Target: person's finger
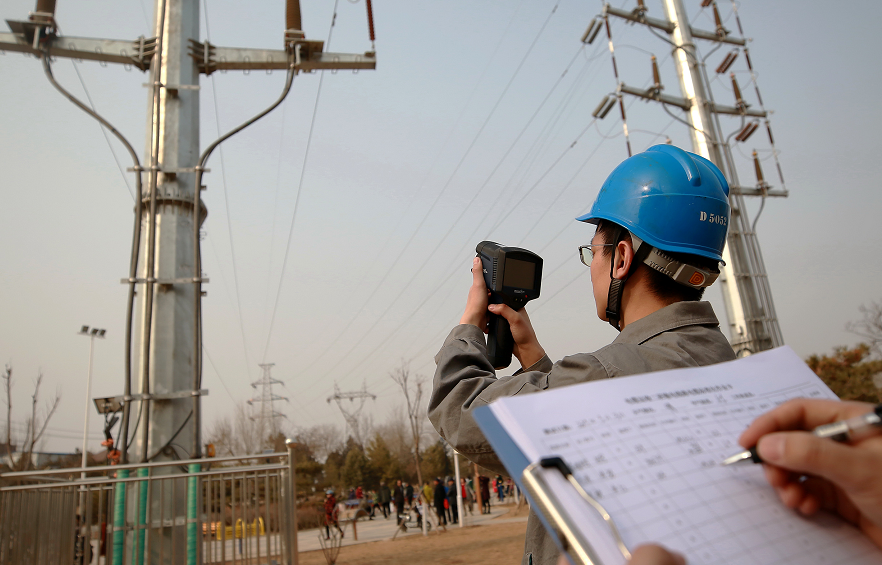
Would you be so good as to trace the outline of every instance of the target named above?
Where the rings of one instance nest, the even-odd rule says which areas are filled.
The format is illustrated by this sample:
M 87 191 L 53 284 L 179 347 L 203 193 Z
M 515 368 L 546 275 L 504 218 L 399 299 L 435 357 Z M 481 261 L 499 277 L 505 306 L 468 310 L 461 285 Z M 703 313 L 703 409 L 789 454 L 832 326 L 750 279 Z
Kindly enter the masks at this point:
M 794 399 L 783 404 L 771 411 L 758 417 L 741 435 L 738 441 L 743 446 L 748 448 L 756 445 L 760 437 L 773 432 L 789 430 L 810 430 L 821 425 L 864 414 L 872 410 L 874 405 L 866 403 L 811 399 Z
M 882 453 L 839 443 L 827 438 L 819 438 L 808 432 L 778 432 L 765 435 L 757 442 L 757 450 L 760 456 L 766 463 L 792 471 L 822 477 L 847 490 L 862 490 L 878 478 L 878 471 L 882 462 Z
M 678 553 L 672 552 L 661 546 L 653 544 L 648 544 L 637 547 L 632 553 L 631 559 L 627 565 L 686 565 L 686 561 L 684 557 Z
M 477 286 L 486 286 L 483 274 L 483 269 L 481 261 L 479 257 L 474 257 L 471 270 L 473 275 L 473 284 Z
M 767 481 L 771 486 L 776 488 L 781 487 L 793 481 L 794 477 L 793 473 L 785 469 L 771 465 L 765 464 L 767 465 L 763 465 L 764 469 L 764 473 Z

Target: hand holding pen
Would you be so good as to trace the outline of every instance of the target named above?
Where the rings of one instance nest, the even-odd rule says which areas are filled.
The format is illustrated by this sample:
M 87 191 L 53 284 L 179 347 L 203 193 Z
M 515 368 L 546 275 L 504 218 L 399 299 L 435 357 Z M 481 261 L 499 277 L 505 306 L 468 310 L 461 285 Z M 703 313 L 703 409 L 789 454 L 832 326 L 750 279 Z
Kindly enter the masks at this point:
M 869 403 L 798 399 L 788 402 L 757 418 L 739 438 L 739 443 L 746 448 L 756 447 L 756 452 L 764 463 L 766 478 L 775 489 L 783 504 L 806 515 L 811 515 L 821 508 L 836 513 L 859 528 L 878 546 L 882 548 L 882 435 L 865 432 L 850 438 L 848 444 L 815 435 L 811 432 L 820 426 L 864 416 L 876 408 Z

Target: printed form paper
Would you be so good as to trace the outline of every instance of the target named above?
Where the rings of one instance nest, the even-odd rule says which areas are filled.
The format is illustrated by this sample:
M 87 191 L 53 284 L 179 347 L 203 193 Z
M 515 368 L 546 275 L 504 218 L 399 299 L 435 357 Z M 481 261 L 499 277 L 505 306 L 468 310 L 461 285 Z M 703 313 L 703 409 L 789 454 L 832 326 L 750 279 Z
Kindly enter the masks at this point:
M 805 564 L 869 565 L 882 563 L 882 552 L 852 526 L 824 512 L 809 520 L 784 507 L 764 478 L 761 465 L 720 466 L 721 460 L 743 449 L 736 443 L 739 435 L 759 415 L 788 400 L 800 397 L 837 398 L 789 347 L 783 347 L 742 359 L 707 367 L 675 370 L 592 382 L 496 401 L 489 408 L 530 462 L 554 455 L 563 457 L 584 489 L 605 507 L 617 525 L 626 545 L 632 549 L 643 543 L 656 542 L 685 554 L 690 564 Z M 567 510 L 594 535 L 605 565 L 625 563 L 621 553 L 601 549 L 613 547 L 588 507 L 564 480 L 555 480 L 558 497 L 567 501 Z

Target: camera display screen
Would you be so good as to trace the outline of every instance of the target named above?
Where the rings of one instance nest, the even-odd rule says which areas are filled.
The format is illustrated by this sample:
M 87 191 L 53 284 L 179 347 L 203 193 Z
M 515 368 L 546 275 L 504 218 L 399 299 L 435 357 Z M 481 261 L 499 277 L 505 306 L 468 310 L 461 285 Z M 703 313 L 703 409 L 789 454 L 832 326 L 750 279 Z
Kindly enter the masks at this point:
M 513 287 L 532 290 L 534 286 L 536 269 L 536 263 L 508 258 L 505 261 L 503 282 L 504 286 Z

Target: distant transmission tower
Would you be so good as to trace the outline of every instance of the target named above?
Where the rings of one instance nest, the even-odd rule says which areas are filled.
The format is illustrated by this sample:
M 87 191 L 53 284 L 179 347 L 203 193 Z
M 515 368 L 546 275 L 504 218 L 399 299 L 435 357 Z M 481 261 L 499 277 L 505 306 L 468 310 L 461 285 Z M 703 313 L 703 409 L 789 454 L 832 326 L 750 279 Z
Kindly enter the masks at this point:
M 362 390 L 351 392 L 341 392 L 336 382 L 334 388 L 334 394 L 326 399 L 328 403 L 335 400 L 346 422 L 348 432 L 359 445 L 363 445 L 362 430 L 358 419 L 366 400 L 369 398 L 376 401 L 376 396 L 366 391 L 366 385 L 363 385 Z M 343 400 L 350 400 L 350 409 L 348 410 L 344 407 Z M 356 400 L 358 400 L 358 408 L 352 409 Z
M 282 381 L 271 377 L 271 370 L 274 365 L 271 363 L 267 364 L 258 364 L 263 372 L 261 379 L 250 384 L 255 389 L 260 388 L 260 395 L 256 398 L 251 398 L 246 402 L 253 407 L 255 403 L 259 404 L 259 410 L 250 418 L 258 422 L 261 440 L 265 440 L 267 436 L 275 437 L 278 433 L 277 418 L 287 418 L 283 413 L 275 411 L 274 406 L 274 402 L 278 400 L 283 400 L 288 401 L 288 398 L 274 394 L 272 388 L 273 384 L 284 385 Z

